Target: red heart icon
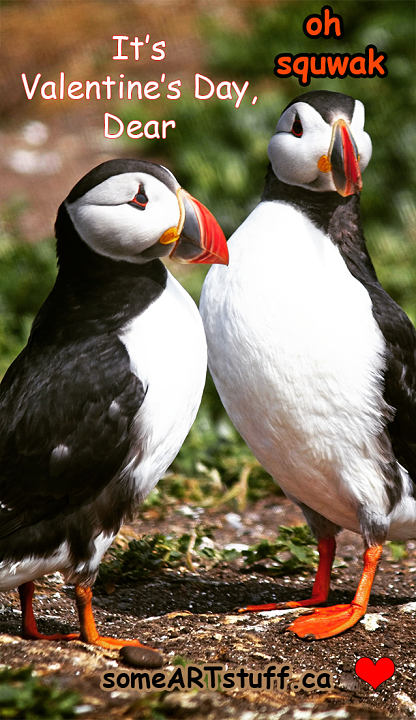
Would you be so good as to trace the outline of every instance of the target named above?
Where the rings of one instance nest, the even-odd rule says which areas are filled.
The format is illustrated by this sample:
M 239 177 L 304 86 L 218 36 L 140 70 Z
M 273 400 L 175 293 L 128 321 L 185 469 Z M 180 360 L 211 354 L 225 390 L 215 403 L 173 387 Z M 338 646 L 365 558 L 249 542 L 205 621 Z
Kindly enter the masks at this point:
M 395 666 L 393 661 L 387 657 L 380 658 L 376 663 L 371 659 L 367 657 L 358 659 L 355 665 L 355 671 L 358 676 L 373 687 L 375 689 L 386 680 L 393 676 L 395 670 Z

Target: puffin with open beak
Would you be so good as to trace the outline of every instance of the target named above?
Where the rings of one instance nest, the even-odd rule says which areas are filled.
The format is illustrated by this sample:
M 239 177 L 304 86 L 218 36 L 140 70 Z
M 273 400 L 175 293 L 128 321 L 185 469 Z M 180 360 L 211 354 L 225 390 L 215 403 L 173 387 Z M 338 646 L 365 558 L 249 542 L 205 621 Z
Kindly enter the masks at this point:
M 162 663 L 159 653 L 135 640 L 100 636 L 93 619 L 91 589 L 102 557 L 111 544 L 120 527 L 153 488 L 175 458 L 193 422 L 200 403 L 206 375 L 206 342 L 201 319 L 193 301 L 160 260 L 165 255 L 190 263 L 227 263 L 228 253 L 224 235 L 211 213 L 197 200 L 183 190 L 170 171 L 159 165 L 139 160 L 110 160 L 93 169 L 76 184 L 60 207 L 55 225 L 59 270 L 54 288 L 36 316 L 27 345 L 9 368 L 0 386 L 0 591 L 18 586 L 22 610 L 22 634 L 26 639 L 79 640 L 110 649 L 131 645 L 142 647 L 143 665 L 156 666 Z M 67 582 L 74 583 L 81 633 L 46 635 L 38 631 L 32 607 L 34 579 L 61 570 Z
M 230 266 L 210 269 L 202 291 L 201 309 L 208 342 L 208 364 L 226 410 L 254 454 L 290 498 L 300 506 L 311 529 L 318 539 L 319 565 L 311 597 L 284 603 L 276 602 L 242 608 L 249 611 L 314 606 L 327 602 L 336 536 L 341 527 L 361 534 L 364 542 L 364 570 L 352 603 L 322 608 L 296 619 L 288 628 L 299 636 L 318 639 L 334 636 L 353 626 L 366 611 L 372 584 L 385 539 L 404 540 L 416 537 L 416 331 L 407 316 L 380 285 L 366 248 L 360 217 L 361 176 L 371 157 L 371 139 L 364 129 L 364 106 L 360 101 L 339 93 L 321 91 L 301 94 L 284 109 L 268 148 L 270 162 L 261 201 L 229 240 Z

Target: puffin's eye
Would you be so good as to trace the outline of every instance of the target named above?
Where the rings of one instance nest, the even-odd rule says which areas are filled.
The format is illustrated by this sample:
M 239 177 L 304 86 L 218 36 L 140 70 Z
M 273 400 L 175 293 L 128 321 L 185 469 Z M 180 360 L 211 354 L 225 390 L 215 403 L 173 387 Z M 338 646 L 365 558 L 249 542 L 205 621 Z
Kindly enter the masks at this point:
M 291 129 L 291 133 L 296 137 L 301 137 L 303 133 L 303 128 L 299 117 L 297 112 Z
M 145 210 L 146 206 L 148 202 L 148 199 L 144 191 L 144 187 L 140 183 L 137 194 L 134 197 L 128 204 L 129 204 L 141 210 Z

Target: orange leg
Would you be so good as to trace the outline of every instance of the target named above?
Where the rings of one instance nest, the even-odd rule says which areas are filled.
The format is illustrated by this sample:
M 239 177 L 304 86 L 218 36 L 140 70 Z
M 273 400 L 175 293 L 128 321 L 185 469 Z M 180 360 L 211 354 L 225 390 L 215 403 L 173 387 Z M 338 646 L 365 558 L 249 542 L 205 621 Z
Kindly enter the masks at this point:
M 364 554 L 364 568 L 354 599 L 350 604 L 338 605 L 326 608 L 319 608 L 312 613 L 298 618 L 287 628 L 302 638 L 321 639 L 331 637 L 339 634 L 356 624 L 366 611 L 375 574 L 382 552 L 382 545 L 377 545 L 367 549 Z
M 80 639 L 87 643 L 110 649 L 121 648 L 128 645 L 132 646 L 141 647 L 152 653 L 158 654 L 156 650 L 144 645 L 135 639 L 127 640 L 101 636 L 98 632 L 95 623 L 92 607 L 92 591 L 90 587 L 84 588 L 80 586 L 75 586 L 76 601 L 79 617 L 81 633 L 80 634 Z
M 29 639 L 67 640 L 79 639 L 79 633 L 64 634 L 58 633 L 50 635 L 46 635 L 42 634 L 38 631 L 33 611 L 32 601 L 34 593 L 34 586 L 33 582 L 28 582 L 19 586 L 18 590 L 20 598 L 22 614 L 22 638 Z
M 300 607 L 308 607 L 318 605 L 327 601 L 329 591 L 331 571 L 335 553 L 335 538 L 331 537 L 329 538 L 321 539 L 318 544 L 319 560 L 319 564 L 312 591 L 311 597 L 300 601 L 292 601 L 259 605 L 252 605 L 239 609 L 239 612 L 251 612 L 266 611 L 278 609 L 286 609 Z
M 22 634 L 25 639 L 72 640 L 77 639 L 98 646 L 109 649 L 117 649 L 129 645 L 143 648 L 143 659 L 156 660 L 156 656 L 160 657 L 159 653 L 154 649 L 144 645 L 137 640 L 126 640 L 100 636 L 96 627 L 92 607 L 92 590 L 88 587 L 84 588 L 80 586 L 75 586 L 76 602 L 80 625 L 80 633 L 46 635 L 39 633 L 33 611 L 32 602 L 34 591 L 34 585 L 32 581 L 19 586 L 19 592 L 22 610 Z

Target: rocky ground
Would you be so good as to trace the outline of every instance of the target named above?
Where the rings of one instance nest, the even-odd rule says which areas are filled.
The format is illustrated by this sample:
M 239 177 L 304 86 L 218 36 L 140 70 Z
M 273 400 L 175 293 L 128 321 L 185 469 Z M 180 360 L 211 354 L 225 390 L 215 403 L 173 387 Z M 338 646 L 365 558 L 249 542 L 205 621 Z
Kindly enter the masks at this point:
M 230 718 L 269 720 L 318 720 L 342 718 L 348 720 L 416 717 L 416 698 L 414 693 L 416 640 L 414 591 L 416 546 L 409 543 L 407 556 L 396 564 L 387 548 L 376 578 L 367 615 L 357 626 L 340 636 L 322 641 L 302 641 L 287 630 L 288 622 L 304 610 L 240 615 L 234 609 L 249 602 L 266 602 L 307 597 L 312 583 L 313 574 L 275 578 L 263 571 L 244 568 L 238 561 L 192 572 L 184 568 L 166 570 L 136 585 L 118 585 L 110 595 L 102 591 L 95 593 L 95 617 L 102 633 L 123 637 L 137 637 L 163 652 L 166 671 L 172 670 L 172 663 L 221 664 L 231 671 L 241 667 L 257 671 L 271 664 L 289 664 L 293 670 L 293 683 L 306 671 L 328 671 L 333 677 L 334 689 L 317 692 L 238 689 L 219 692 L 206 690 L 145 693 L 121 689 L 105 692 L 100 689 L 100 676 L 105 672 L 130 671 L 118 652 L 106 651 L 74 642 L 25 641 L 19 638 L 20 615 L 17 593 L 0 594 L 0 662 L 15 667 L 30 664 L 48 681 L 53 678 L 61 688 L 73 688 L 81 693 L 80 717 L 97 718 L 119 717 Z M 215 527 L 213 535 L 216 545 L 224 547 L 230 543 L 253 544 L 263 538 L 273 540 L 278 525 L 302 522 L 300 514 L 283 498 L 273 497 L 258 502 L 243 513 L 214 510 L 191 512 L 186 508 L 175 508 L 163 519 L 148 512 L 135 524 L 124 530 L 124 538 L 155 531 L 181 533 L 187 532 L 198 522 Z M 38 584 L 35 607 L 40 629 L 48 633 L 77 627 L 72 588 L 64 585 L 59 575 Z M 330 603 L 346 603 L 353 597 L 361 569 L 361 539 L 345 530 L 339 538 L 337 556 L 344 563 L 334 570 Z M 389 657 L 395 662 L 395 673 L 375 691 L 354 673 L 355 662 L 361 657 L 378 658 Z

